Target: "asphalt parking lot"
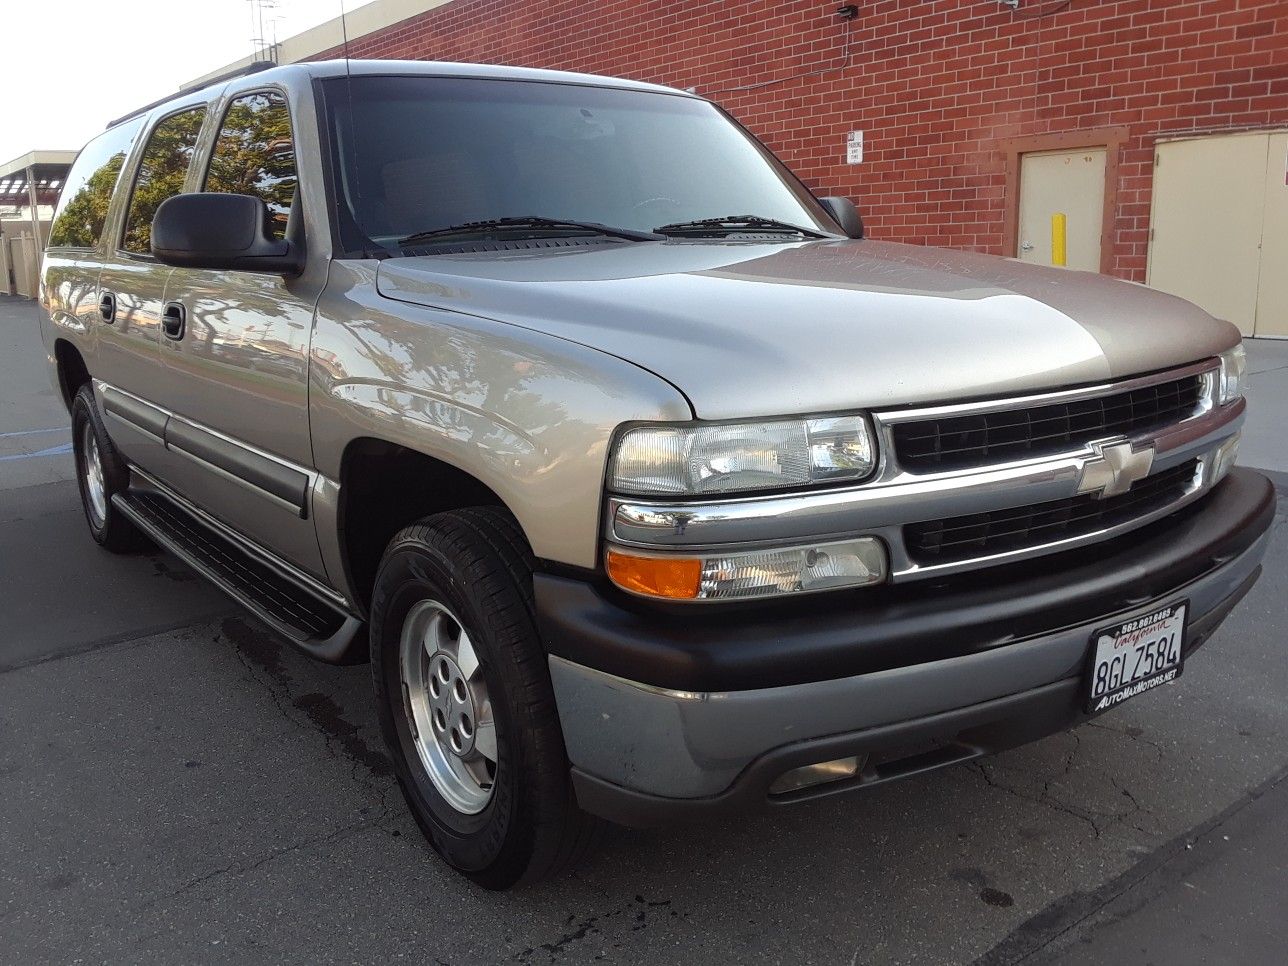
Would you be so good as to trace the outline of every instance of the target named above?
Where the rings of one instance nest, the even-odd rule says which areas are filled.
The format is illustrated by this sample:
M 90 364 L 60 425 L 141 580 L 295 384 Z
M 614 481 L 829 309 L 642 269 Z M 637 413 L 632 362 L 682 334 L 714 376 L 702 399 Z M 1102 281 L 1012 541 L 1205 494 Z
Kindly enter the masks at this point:
M 1175 685 L 1158 689 L 1077 730 L 978 764 L 873 789 L 862 796 L 752 815 L 731 824 L 653 832 L 613 831 L 598 854 L 567 877 L 526 891 L 491 895 L 450 874 L 430 853 L 401 801 L 374 725 L 367 669 L 319 666 L 296 654 L 169 556 L 109 557 L 86 534 L 73 478 L 67 417 L 44 372 L 33 303 L 0 297 L 0 861 L 0 963 L 54 962 L 782 963 L 1209 963 L 1282 961 L 1288 938 L 1288 661 L 1288 444 L 1288 343 L 1251 343 L 1253 411 L 1241 462 L 1272 471 L 1281 506 L 1263 579 Z

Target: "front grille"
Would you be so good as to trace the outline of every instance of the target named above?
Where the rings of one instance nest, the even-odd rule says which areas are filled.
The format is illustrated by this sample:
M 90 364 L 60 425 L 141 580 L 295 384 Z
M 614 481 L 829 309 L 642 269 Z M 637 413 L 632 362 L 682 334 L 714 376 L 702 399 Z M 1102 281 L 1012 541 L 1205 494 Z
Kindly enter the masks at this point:
M 894 441 L 899 462 L 906 470 L 928 472 L 955 470 L 1064 452 L 1094 440 L 1155 430 L 1195 414 L 1202 390 L 1202 376 L 1196 375 L 1095 398 L 1043 405 L 1031 408 L 949 416 L 893 425 Z
M 911 524 L 903 527 L 905 545 L 911 561 L 923 565 L 933 565 L 992 555 L 1047 544 L 1060 540 L 1089 534 L 1124 523 L 1165 507 L 1178 500 L 1192 488 L 1199 461 L 1191 460 L 1176 467 L 1159 472 L 1140 481 L 1125 494 L 1105 499 L 1082 496 L 1044 503 Z

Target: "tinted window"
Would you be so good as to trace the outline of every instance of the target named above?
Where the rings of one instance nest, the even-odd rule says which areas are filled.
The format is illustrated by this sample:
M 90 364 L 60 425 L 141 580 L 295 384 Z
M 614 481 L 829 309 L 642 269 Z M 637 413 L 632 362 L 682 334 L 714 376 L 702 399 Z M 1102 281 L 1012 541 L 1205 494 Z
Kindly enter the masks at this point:
M 205 114 L 205 106 L 178 113 L 162 120 L 153 131 L 145 146 L 132 192 L 122 245 L 123 250 L 139 254 L 149 254 L 152 220 L 156 210 L 162 202 L 181 191 L 195 148 Z
M 112 128 L 91 141 L 79 154 L 71 169 L 59 199 L 50 234 L 49 247 L 94 248 L 102 235 L 110 202 L 126 158 L 142 123 L 142 118 Z
M 363 235 L 385 247 L 395 248 L 401 236 L 469 221 L 510 216 L 535 216 L 581 220 L 640 230 L 693 219 L 751 213 L 826 232 L 836 230 L 818 204 L 790 172 L 715 106 L 695 98 L 653 92 L 564 84 L 401 76 L 355 78 L 327 83 L 327 103 L 337 155 L 342 206 L 362 235 L 345 241 L 350 250 L 368 247 Z
M 225 117 L 216 142 L 205 183 L 205 191 L 244 194 L 260 197 L 268 206 L 274 238 L 284 239 L 289 213 L 295 196 L 297 177 L 289 114 L 283 97 L 276 93 L 255 93 L 234 100 Z

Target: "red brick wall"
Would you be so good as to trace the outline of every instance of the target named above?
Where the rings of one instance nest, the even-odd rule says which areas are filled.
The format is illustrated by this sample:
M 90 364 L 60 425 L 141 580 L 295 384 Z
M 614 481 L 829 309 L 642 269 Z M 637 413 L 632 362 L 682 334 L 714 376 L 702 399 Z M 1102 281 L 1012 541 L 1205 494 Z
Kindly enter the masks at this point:
M 350 56 L 501 63 L 608 74 L 696 89 L 727 107 L 815 189 L 856 198 L 873 237 L 1001 253 L 1007 184 L 1001 139 L 1120 125 L 1130 132 L 1121 149 L 1111 264 L 1115 275 L 1144 280 L 1154 141 L 1159 136 L 1195 130 L 1288 126 L 1288 0 L 1023 0 L 1018 15 L 992 0 L 858 0 L 859 16 L 847 23 L 836 15 L 837 0 L 666 2 L 662 0 L 456 0 L 350 44 Z M 856 167 L 843 164 L 844 136 L 852 128 L 865 130 L 865 161 Z

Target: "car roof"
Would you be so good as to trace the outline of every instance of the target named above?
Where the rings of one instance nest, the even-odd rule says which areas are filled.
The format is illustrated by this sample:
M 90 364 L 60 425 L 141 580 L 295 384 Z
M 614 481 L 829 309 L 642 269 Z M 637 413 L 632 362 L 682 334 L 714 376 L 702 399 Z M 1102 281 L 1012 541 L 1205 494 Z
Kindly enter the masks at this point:
M 618 88 L 695 97 L 691 92 L 656 84 L 591 74 L 513 66 L 448 62 L 397 60 L 336 59 L 286 65 L 265 70 L 254 75 L 257 81 L 299 82 L 301 78 L 323 78 L 349 75 L 356 76 L 382 75 L 421 76 L 514 80 Z
M 198 101 L 228 87 L 273 83 L 286 87 L 308 83 L 315 78 L 328 78 L 346 76 L 419 76 L 506 80 L 603 87 L 666 94 L 702 99 L 692 92 L 657 84 L 592 74 L 502 65 L 403 60 L 333 59 L 277 66 L 269 63 L 254 62 L 234 71 L 183 88 L 174 94 L 148 104 L 110 122 L 108 128 L 160 108 L 182 101 Z

